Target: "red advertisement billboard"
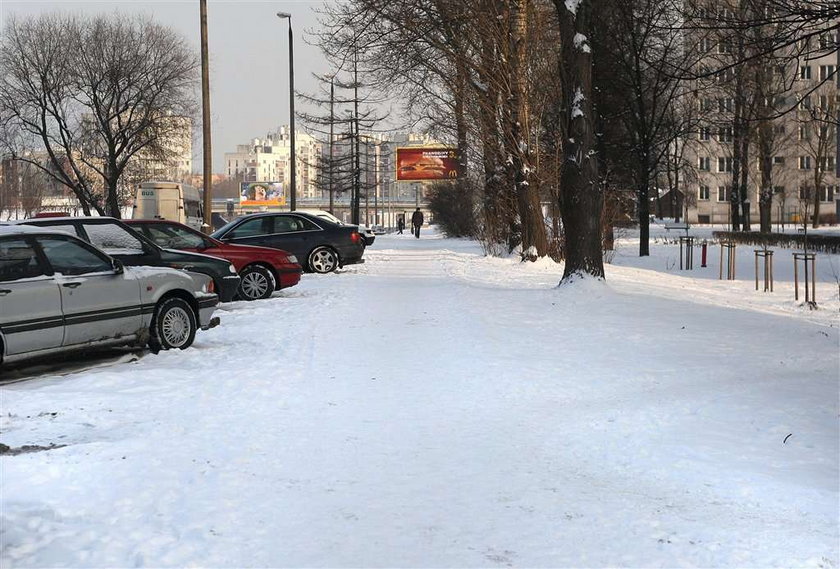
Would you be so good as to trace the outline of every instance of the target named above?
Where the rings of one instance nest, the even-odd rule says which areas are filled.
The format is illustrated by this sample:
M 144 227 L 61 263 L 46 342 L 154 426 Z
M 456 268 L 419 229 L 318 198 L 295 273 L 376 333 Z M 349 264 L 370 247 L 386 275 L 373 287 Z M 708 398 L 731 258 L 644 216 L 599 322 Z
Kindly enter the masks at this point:
M 442 147 L 405 147 L 396 149 L 396 180 L 401 181 L 430 180 L 437 180 L 454 179 L 458 177 L 458 158 L 456 149 Z

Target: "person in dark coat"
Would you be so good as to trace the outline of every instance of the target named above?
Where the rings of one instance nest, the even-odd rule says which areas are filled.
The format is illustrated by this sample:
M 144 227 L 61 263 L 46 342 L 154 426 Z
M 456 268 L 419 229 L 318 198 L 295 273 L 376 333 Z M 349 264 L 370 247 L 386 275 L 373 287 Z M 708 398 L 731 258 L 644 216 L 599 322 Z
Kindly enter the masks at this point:
M 405 227 L 405 219 L 403 215 L 399 215 L 398 218 L 397 224 L 398 230 L 398 234 L 403 234 L 403 231 Z
M 424 218 L 423 214 L 418 207 L 414 213 L 413 212 L 412 218 L 413 232 L 416 238 L 419 238 L 420 229 L 423 224 Z

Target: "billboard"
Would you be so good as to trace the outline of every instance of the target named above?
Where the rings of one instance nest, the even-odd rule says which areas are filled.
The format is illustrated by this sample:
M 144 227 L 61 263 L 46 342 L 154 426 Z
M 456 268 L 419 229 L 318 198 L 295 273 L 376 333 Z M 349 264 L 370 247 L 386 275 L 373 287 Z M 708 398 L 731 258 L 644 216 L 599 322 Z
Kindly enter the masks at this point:
M 459 163 L 457 151 L 453 148 L 439 147 L 405 147 L 396 149 L 396 180 L 401 181 L 454 179 L 458 177 L 458 171 Z
M 282 182 L 241 182 L 240 187 L 240 206 L 284 206 L 286 203 L 286 197 Z

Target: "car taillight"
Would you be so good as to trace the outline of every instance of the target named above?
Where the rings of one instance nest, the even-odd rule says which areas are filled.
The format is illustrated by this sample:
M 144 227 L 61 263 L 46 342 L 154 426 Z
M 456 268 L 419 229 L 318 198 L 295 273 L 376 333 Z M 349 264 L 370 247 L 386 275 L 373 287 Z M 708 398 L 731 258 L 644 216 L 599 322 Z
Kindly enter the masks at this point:
M 354 243 L 359 243 L 361 238 L 360 234 L 359 233 L 355 231 L 351 233 L 351 241 Z
M 215 293 L 215 284 L 213 280 L 211 280 L 207 286 L 207 292 L 211 293 Z

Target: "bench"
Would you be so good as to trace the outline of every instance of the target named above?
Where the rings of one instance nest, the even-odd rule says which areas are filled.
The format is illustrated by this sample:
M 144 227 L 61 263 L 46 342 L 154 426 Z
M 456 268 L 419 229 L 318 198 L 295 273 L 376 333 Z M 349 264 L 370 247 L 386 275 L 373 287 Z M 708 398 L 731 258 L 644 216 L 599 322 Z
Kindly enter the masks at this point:
M 666 231 L 670 231 L 671 229 L 688 231 L 690 229 L 690 225 L 687 223 L 666 223 L 664 227 Z

